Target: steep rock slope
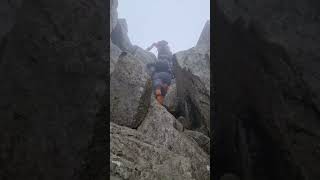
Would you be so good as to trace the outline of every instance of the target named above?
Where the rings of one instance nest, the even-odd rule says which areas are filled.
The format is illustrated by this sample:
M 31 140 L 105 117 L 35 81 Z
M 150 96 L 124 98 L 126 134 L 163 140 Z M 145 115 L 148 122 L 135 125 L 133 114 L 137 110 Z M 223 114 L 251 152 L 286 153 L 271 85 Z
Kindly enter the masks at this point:
M 155 62 L 156 58 L 154 54 L 146 51 L 139 47 L 131 44 L 128 34 L 128 28 L 124 19 L 118 19 L 116 26 L 111 34 L 111 58 L 113 62 L 113 66 L 111 74 L 110 100 L 111 106 L 111 124 L 110 128 L 111 134 L 111 158 L 110 165 L 111 179 L 115 180 L 124 179 L 177 179 L 204 180 L 209 179 L 209 174 L 210 167 L 208 151 L 202 150 L 202 145 L 206 138 L 195 138 L 200 136 L 192 131 L 188 132 L 184 132 L 184 128 L 180 122 L 162 106 L 158 104 L 152 93 L 150 77 L 146 68 L 146 63 Z M 171 86 L 171 103 L 173 108 L 175 106 L 176 94 L 174 86 Z
M 205 26 L 202 32 L 198 42 L 196 46 L 188 50 L 179 52 L 174 55 L 174 62 L 177 86 L 177 90 L 178 106 L 177 113 L 185 117 L 185 122 L 183 122 L 186 128 L 190 129 L 194 129 L 199 131 L 209 136 L 210 126 L 210 41 L 210 21 L 208 21 Z
M 153 99 L 148 115 L 142 125 L 136 130 L 121 126 L 111 124 L 111 175 L 123 179 L 193 179 L 202 180 L 209 179 L 209 156 L 198 146 L 196 142 L 186 136 L 174 128 L 173 124 L 176 119 Z
M 316 76 L 319 68 L 319 38 L 318 33 L 320 28 L 318 19 L 320 7 L 318 1 L 261 1 L 257 2 L 248 0 L 242 1 L 217 1 L 215 12 L 214 46 L 214 79 L 216 112 L 213 124 L 215 135 L 215 174 L 217 178 L 226 173 L 235 173 L 243 179 L 320 179 L 319 167 L 320 163 L 318 145 L 320 141 L 319 130 L 320 126 L 319 101 L 318 88 L 320 83 Z
M 105 122 L 107 117 L 100 113 L 107 101 L 105 92 L 107 88 L 105 82 L 107 78 L 108 59 L 102 58 L 108 56 L 106 52 L 108 40 L 105 34 L 108 30 L 106 9 L 107 5 L 105 1 L 96 0 L 90 1 L 58 0 L 54 1 L 48 0 L 41 0 L 37 1 L 23 1 L 14 19 L 9 23 L 13 26 L 7 30 L 7 42 L 1 55 L 0 76 L 0 100 L 0 143 L 0 179 L 18 180 L 23 179 L 85 179 L 95 165 L 94 173 L 89 175 L 92 179 L 98 179 L 105 174 L 99 161 L 87 164 L 91 146 L 96 148 L 93 143 L 97 135 L 97 124 L 101 125 L 101 121 Z M 102 153 L 98 149 L 95 154 Z M 84 170 L 82 165 L 88 166 Z M 105 155 L 104 151 L 100 156 Z

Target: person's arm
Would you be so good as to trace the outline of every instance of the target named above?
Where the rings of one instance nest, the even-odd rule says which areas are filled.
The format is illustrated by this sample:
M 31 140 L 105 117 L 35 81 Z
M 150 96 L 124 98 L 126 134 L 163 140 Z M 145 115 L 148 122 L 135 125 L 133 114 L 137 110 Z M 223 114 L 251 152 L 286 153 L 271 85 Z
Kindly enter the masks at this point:
M 151 46 L 146 49 L 146 51 L 150 51 L 155 45 L 156 47 L 156 43 L 153 43 Z

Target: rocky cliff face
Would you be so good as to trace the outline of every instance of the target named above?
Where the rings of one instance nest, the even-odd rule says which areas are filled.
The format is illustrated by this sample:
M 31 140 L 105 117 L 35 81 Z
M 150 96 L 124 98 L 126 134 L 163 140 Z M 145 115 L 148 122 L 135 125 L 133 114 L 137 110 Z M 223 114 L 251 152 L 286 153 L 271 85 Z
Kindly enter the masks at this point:
M 185 117 L 185 121 L 182 123 L 189 129 L 196 130 L 203 133 L 208 136 L 210 136 L 210 67 L 210 21 L 208 21 L 205 26 L 202 32 L 199 40 L 196 46 L 188 50 L 176 53 L 174 56 L 174 60 L 176 76 L 177 88 L 177 97 L 178 101 L 177 114 L 183 115 Z
M 205 133 L 195 132 L 197 128 L 194 124 L 184 127 L 185 123 L 182 119 L 185 115 L 178 111 L 178 106 L 180 106 L 178 99 L 178 90 L 185 87 L 176 86 L 174 81 L 164 102 L 169 106 L 169 110 L 158 104 L 154 97 L 152 90 L 150 77 L 145 68 L 147 63 L 155 62 L 156 58 L 152 53 L 148 52 L 137 46 L 131 44 L 127 34 L 129 29 L 124 19 L 118 19 L 114 28 L 111 34 L 112 47 L 111 52 L 111 58 L 113 58 L 113 66 L 111 74 L 110 100 L 111 108 L 111 159 L 110 163 L 111 179 L 175 179 L 189 179 L 202 180 L 209 179 L 210 171 L 209 153 L 210 145 L 210 140 L 208 132 L 208 119 L 201 119 L 203 116 L 209 119 L 209 112 L 202 112 L 199 103 L 191 104 L 192 102 L 184 102 L 186 106 L 195 106 L 199 111 L 191 111 L 186 115 L 192 115 L 197 117 L 199 122 Z M 189 74 L 199 79 L 199 84 L 189 93 L 202 93 L 196 87 L 200 86 L 208 93 L 209 82 L 208 75 L 196 74 L 197 70 L 205 66 L 194 67 L 194 64 L 183 63 L 183 68 L 193 69 L 194 71 Z M 199 55 L 192 51 L 185 56 L 190 56 L 192 62 L 204 59 L 202 64 L 208 63 L 209 59 L 202 54 Z M 198 44 L 208 44 L 208 36 L 202 35 Z M 200 47 L 206 49 L 206 54 L 210 47 L 205 45 Z M 203 97 L 207 103 L 209 100 L 209 96 Z M 208 30 L 204 30 L 204 34 L 208 34 Z M 205 69 L 208 74 L 210 69 Z M 117 3 L 114 0 L 110 3 Z M 117 12 L 113 8 L 112 12 Z M 178 121 L 178 116 L 182 116 Z M 111 7 L 117 7 L 113 5 Z
M 320 29 L 319 19 L 320 5 L 318 1 L 291 1 L 279 0 L 253 1 L 249 0 L 241 1 L 222 0 L 217 2 L 214 19 L 214 57 L 212 65 L 214 69 L 215 103 L 217 107 L 213 124 L 215 135 L 215 174 L 217 179 L 225 173 L 233 173 L 244 179 L 320 179 L 319 167 L 320 163 L 319 149 L 320 137 L 318 132 L 320 127 L 319 94 L 320 83 L 319 78 L 319 38 L 318 34 Z

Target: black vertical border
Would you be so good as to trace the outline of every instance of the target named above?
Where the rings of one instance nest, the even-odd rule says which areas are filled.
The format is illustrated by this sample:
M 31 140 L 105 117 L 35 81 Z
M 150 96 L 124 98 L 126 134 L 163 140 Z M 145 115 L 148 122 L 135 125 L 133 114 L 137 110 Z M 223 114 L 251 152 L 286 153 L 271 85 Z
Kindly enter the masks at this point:
M 96 116 L 97 116 L 97 121 L 94 125 L 94 131 L 93 140 L 90 145 L 87 160 L 88 161 L 84 162 L 82 170 L 78 179 L 81 180 L 106 180 L 110 179 L 110 117 L 110 103 L 109 99 L 110 95 L 110 37 L 110 1 L 112 0 L 108 0 L 103 2 L 103 6 L 105 6 L 100 9 L 104 10 L 104 15 L 101 22 L 104 26 L 105 35 L 102 40 L 104 41 L 106 49 L 101 53 L 106 55 L 104 60 L 109 62 L 107 64 L 105 84 L 105 91 L 103 96 L 99 103 L 101 105 Z

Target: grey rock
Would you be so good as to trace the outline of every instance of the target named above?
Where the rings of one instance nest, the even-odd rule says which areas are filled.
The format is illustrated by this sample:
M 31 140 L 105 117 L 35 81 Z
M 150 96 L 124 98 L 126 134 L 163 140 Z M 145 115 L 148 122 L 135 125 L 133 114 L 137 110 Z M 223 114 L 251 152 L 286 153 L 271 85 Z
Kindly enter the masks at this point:
M 115 178 L 121 179 L 142 180 L 147 180 L 151 179 L 160 180 L 166 179 L 179 180 L 187 179 L 190 180 L 199 179 L 192 177 L 193 170 L 191 164 L 194 163 L 189 157 L 185 157 L 178 153 L 173 152 L 161 145 L 154 142 L 144 134 L 140 132 L 123 126 L 119 126 L 111 122 L 110 131 L 111 147 L 110 154 L 110 174 Z
M 110 34 L 112 33 L 115 28 L 117 24 L 118 18 L 118 14 L 117 10 L 118 4 L 118 0 L 110 0 Z
M 210 21 L 208 21 L 199 39 L 197 46 L 185 51 L 182 51 L 175 54 L 174 59 L 174 69 L 176 78 L 177 94 L 177 108 L 181 115 L 185 117 L 186 120 L 184 124 L 186 129 L 191 129 L 196 130 L 208 135 L 210 131 L 210 33 L 208 33 L 210 26 Z
M 209 53 L 210 49 L 210 20 L 208 20 L 205 25 L 205 26 L 202 31 L 199 39 L 197 43 L 196 48 L 201 51 Z
M 184 128 L 181 122 L 179 122 L 176 118 L 173 123 L 173 127 L 180 132 L 183 132 L 184 130 Z
M 133 46 L 128 36 L 128 30 L 127 23 L 125 19 L 118 19 L 116 27 L 114 29 L 111 34 L 111 38 L 112 42 L 116 45 L 123 51 L 128 52 L 132 52 L 133 48 Z
M 162 106 L 152 97 L 151 105 L 148 113 L 145 119 L 138 129 L 141 132 L 153 142 L 160 145 L 164 148 L 168 149 L 175 153 L 182 155 L 182 156 L 190 158 L 191 162 L 192 173 L 192 177 L 196 179 L 209 179 L 209 171 L 206 169 L 209 164 L 209 156 L 195 143 L 197 142 L 192 141 L 182 133 L 175 129 L 173 125 L 176 119 Z
M 201 81 L 205 86 L 208 92 L 210 92 L 210 56 L 208 52 L 204 52 L 200 50 L 197 48 L 191 48 L 191 49 L 184 51 L 179 52 L 175 54 L 176 60 L 176 66 L 180 66 L 178 67 L 187 71 L 200 78 Z
M 156 56 L 152 53 L 148 51 L 146 51 L 140 47 L 135 45 L 134 45 L 132 49 L 131 54 L 138 59 L 141 59 L 142 60 L 144 64 L 153 63 L 158 60 L 157 59 Z
M 190 121 L 189 121 L 185 118 L 182 116 L 180 116 L 177 120 L 185 127 L 191 127 L 191 125 Z
M 177 110 L 178 102 L 177 95 L 176 84 L 174 81 L 169 87 L 169 89 L 165 97 L 164 101 L 164 105 L 168 107 L 168 111 L 172 113 L 176 112 Z
M 202 54 L 197 51 L 193 47 L 193 49 L 187 51 L 176 53 L 175 72 L 176 78 L 177 96 L 178 110 L 185 118 L 188 122 L 184 124 L 187 129 L 196 129 L 201 130 L 204 134 L 208 134 L 210 130 L 210 79 L 209 58 L 209 54 Z
M 114 72 L 115 67 L 120 55 L 122 52 L 119 47 L 112 43 L 111 39 L 110 42 L 110 74 L 112 74 L 113 70 Z
M 202 133 L 200 132 L 188 130 L 185 130 L 184 133 L 189 137 L 196 141 L 199 146 L 207 153 L 210 154 L 210 138 Z
M 147 113 L 151 95 L 152 91 L 150 76 L 146 72 L 144 63 L 134 57 L 130 54 L 122 53 L 111 76 L 110 87 L 110 101 L 111 117 L 111 121 L 116 123 L 122 125 L 133 128 L 137 128 L 144 118 Z

